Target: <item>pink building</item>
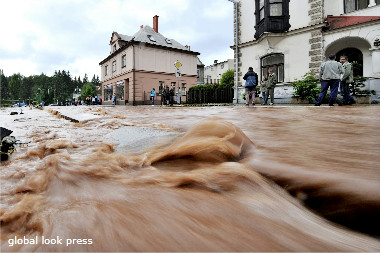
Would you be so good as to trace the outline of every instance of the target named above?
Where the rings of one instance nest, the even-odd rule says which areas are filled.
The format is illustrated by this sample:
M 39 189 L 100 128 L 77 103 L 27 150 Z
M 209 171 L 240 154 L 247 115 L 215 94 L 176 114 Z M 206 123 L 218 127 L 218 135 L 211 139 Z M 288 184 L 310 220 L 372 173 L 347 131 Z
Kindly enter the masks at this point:
M 155 104 L 161 104 L 161 90 L 166 86 L 175 89 L 175 94 L 180 87 L 182 96 L 181 101 L 186 100 L 186 93 L 189 88 L 197 84 L 197 56 L 200 53 L 191 51 L 189 46 L 184 46 L 172 39 L 167 38 L 158 32 L 158 16 L 153 16 L 153 29 L 149 26 L 141 26 L 140 30 L 132 36 L 123 35 L 113 31 L 110 42 L 111 51 L 109 56 L 99 63 L 101 67 L 102 92 L 103 104 L 112 104 L 112 96 L 116 96 L 116 103 L 120 105 L 128 104 L 135 105 L 150 104 L 150 92 L 154 87 L 156 91 Z M 173 65 L 178 61 L 183 65 L 179 68 L 181 75 L 177 78 L 175 74 L 177 68 Z

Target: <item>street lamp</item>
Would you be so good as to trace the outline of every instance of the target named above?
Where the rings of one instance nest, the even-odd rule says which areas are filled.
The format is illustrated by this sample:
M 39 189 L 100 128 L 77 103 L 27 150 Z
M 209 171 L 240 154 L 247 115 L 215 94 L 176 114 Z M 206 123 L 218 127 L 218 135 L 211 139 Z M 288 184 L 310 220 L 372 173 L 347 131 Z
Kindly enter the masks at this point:
M 238 1 L 236 0 L 227 0 L 229 1 L 233 3 L 234 3 L 235 7 L 235 57 L 236 61 L 235 72 L 236 77 L 235 80 L 235 90 L 233 102 L 237 104 L 238 104 L 238 62 L 239 64 L 238 59 Z

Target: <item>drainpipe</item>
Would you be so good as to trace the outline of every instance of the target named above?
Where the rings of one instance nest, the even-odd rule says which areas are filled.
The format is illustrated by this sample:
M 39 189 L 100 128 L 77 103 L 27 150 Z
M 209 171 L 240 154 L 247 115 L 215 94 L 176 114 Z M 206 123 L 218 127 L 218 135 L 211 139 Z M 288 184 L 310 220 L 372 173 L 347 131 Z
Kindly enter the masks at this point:
M 133 44 L 132 43 L 133 53 L 133 69 L 132 67 L 133 75 L 133 101 L 132 105 L 135 106 L 136 104 L 136 97 L 135 90 L 136 92 L 135 85 L 135 49 Z

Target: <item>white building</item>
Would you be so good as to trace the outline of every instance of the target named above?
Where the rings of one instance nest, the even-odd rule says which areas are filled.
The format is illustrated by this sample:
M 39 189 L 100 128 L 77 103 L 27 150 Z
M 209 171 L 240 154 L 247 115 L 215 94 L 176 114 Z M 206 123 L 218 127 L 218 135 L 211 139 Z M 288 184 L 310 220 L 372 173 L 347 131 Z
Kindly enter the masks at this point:
M 238 26 L 239 32 L 238 41 L 238 68 L 239 84 L 244 85 L 242 78 L 250 65 L 259 74 L 259 78 L 266 75 L 270 66 L 277 73 L 279 85 L 275 90 L 275 98 L 289 98 L 293 91 L 288 83 L 300 78 L 308 72 L 318 73 L 319 67 L 329 54 L 335 53 L 338 57 L 343 54 L 348 56 L 350 61 L 357 61 L 363 65 L 363 76 L 368 78 L 366 89 L 375 90 L 377 94 L 371 99 L 379 99 L 380 91 L 380 49 L 379 45 L 380 35 L 380 0 L 254 0 L 239 0 L 238 7 Z M 244 92 L 243 88 L 239 88 L 239 93 Z
M 234 68 L 234 60 L 232 59 L 228 59 L 227 61 L 219 62 L 218 64 L 218 60 L 215 60 L 213 65 L 206 66 L 204 70 L 204 80 L 205 84 L 219 84 L 220 80 L 222 76 L 226 71 L 230 69 L 233 70 Z

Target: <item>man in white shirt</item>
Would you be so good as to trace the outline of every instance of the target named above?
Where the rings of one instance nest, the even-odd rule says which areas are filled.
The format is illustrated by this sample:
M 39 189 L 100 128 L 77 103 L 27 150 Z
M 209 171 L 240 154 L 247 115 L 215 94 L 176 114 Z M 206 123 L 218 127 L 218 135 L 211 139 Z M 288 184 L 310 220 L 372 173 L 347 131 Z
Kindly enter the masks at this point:
M 327 93 L 328 88 L 330 87 L 330 93 L 329 106 L 333 106 L 336 100 L 337 95 L 339 86 L 340 78 L 344 71 L 342 64 L 336 61 L 335 62 L 336 57 L 334 53 L 329 55 L 329 60 L 323 63 L 322 64 L 320 68 L 321 91 L 321 92 L 316 102 L 315 106 L 320 106 Z

